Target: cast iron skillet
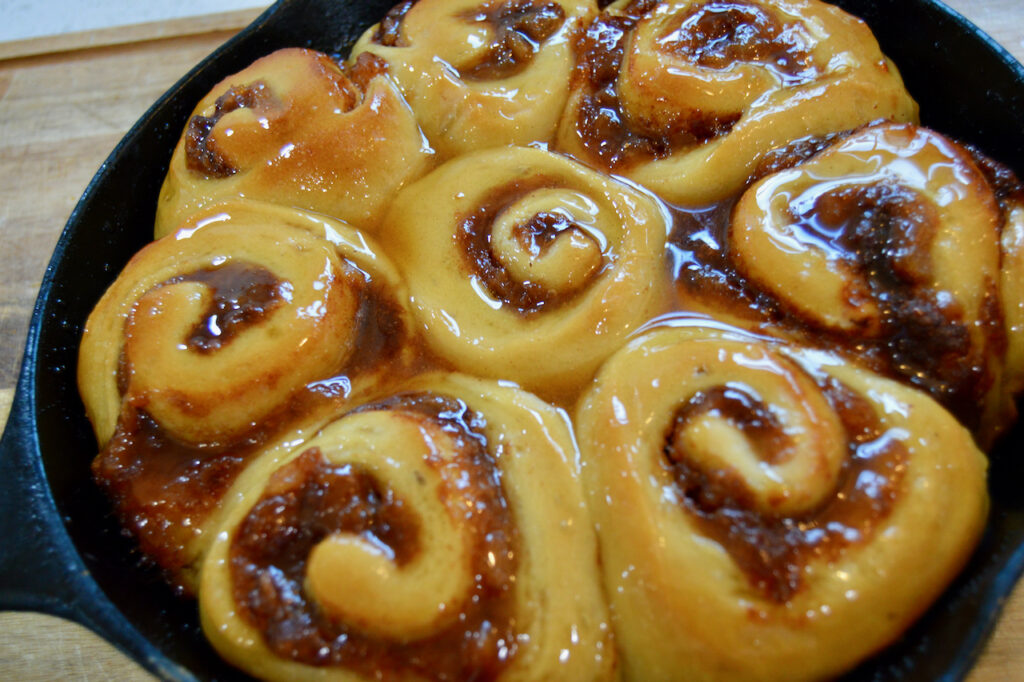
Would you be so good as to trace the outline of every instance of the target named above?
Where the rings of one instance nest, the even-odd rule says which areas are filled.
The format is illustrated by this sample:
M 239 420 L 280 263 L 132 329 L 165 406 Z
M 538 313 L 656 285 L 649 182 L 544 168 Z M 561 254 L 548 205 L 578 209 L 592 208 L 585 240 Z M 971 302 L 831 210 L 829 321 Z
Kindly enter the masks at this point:
M 205 641 L 198 626 L 195 602 L 177 598 L 122 534 L 108 504 L 91 481 L 89 465 L 97 448 L 75 387 L 76 358 L 82 326 L 92 307 L 132 254 L 150 240 L 157 195 L 174 145 L 195 103 L 218 81 L 277 48 L 300 45 L 343 55 L 365 27 L 377 21 L 396 0 L 282 0 L 183 78 L 140 119 L 103 164 L 69 219 L 45 275 L 29 331 L 19 383 L 0 448 L 0 609 L 36 610 L 70 618 L 96 631 L 158 676 L 169 680 L 232 679 L 242 675 L 222 662 Z M 897 62 L 909 89 L 921 104 L 923 123 L 983 148 L 1021 174 L 1024 166 L 1024 68 L 990 39 L 939 2 L 931 0 L 838 0 L 837 4 L 868 21 L 886 53 Z M 986 533 L 970 564 L 946 594 L 900 641 L 850 674 L 849 680 L 926 680 L 963 678 L 976 658 L 1024 564 L 1024 425 L 1020 422 L 993 453 L 990 480 L 993 509 Z

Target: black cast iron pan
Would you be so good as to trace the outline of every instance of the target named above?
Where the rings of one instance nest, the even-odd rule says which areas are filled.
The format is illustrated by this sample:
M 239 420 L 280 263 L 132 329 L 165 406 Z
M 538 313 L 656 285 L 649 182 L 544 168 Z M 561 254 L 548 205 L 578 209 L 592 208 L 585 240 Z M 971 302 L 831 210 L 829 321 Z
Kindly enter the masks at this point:
M 150 240 L 157 195 L 174 146 L 195 103 L 218 81 L 277 48 L 300 45 L 343 55 L 365 27 L 379 19 L 396 0 L 282 0 L 183 78 L 141 118 L 103 164 L 69 219 L 46 272 L 30 326 L 19 383 L 0 448 L 0 609 L 36 610 L 70 618 L 98 632 L 153 673 L 168 680 L 241 678 L 212 651 L 200 632 L 194 602 L 177 598 L 156 572 L 144 566 L 131 541 L 123 537 L 105 499 L 91 483 L 89 464 L 97 448 L 75 387 L 76 356 L 82 327 L 89 311 L 132 254 Z M 923 123 L 979 147 L 1024 175 L 1024 68 L 988 37 L 935 0 L 840 0 L 836 3 L 870 23 L 886 53 L 894 59 L 921 108 Z M 926 680 L 963 678 L 976 658 L 1024 564 L 1024 423 L 1019 423 L 992 454 L 990 485 L 993 506 L 987 530 L 970 564 L 946 594 L 900 641 L 850 674 L 849 680 Z

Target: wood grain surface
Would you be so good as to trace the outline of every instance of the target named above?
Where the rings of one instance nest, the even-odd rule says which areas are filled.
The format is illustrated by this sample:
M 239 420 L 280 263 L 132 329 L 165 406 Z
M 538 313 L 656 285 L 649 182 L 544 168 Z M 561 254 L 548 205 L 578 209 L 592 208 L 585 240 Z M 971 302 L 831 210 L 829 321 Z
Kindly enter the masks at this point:
M 0 46 L 0 425 L 6 421 L 33 303 L 53 246 L 80 194 L 105 157 L 134 121 L 177 79 L 255 15 L 242 12 L 210 24 L 208 19 L 178 21 L 172 26 L 146 26 L 133 35 L 77 36 L 75 41 L 51 40 L 49 44 Z M 28 613 L 0 613 L 0 680 L 152 680 L 150 676 L 108 644 L 80 626 L 53 617 Z M 1008 603 L 996 631 L 969 680 L 973 682 L 1024 681 L 1024 586 L 1018 586 Z M 949 4 L 983 28 L 1020 60 L 1024 60 L 1024 3 L 1019 0 L 946 0 Z

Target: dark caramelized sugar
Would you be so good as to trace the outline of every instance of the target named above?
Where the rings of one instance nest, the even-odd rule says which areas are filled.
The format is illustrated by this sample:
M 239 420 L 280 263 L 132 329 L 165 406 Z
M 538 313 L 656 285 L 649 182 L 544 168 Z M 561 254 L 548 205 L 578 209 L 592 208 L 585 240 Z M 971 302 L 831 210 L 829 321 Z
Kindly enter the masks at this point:
M 386 46 L 407 46 L 401 35 L 402 24 L 406 15 L 415 3 L 415 0 L 406 0 L 391 8 L 380 23 L 373 37 L 373 42 Z
M 739 1 L 725 2 L 714 0 L 694 7 L 687 13 L 679 15 L 658 42 L 660 49 L 678 54 L 697 66 L 714 69 L 726 69 L 738 62 L 760 64 L 774 71 L 785 85 L 796 85 L 813 79 L 818 75 L 812 56 L 794 36 L 793 26 L 780 21 L 777 15 L 759 6 Z
M 998 350 L 998 346 L 979 348 L 973 343 L 962 308 L 949 296 L 932 288 L 930 247 L 939 220 L 930 205 L 912 190 L 894 183 L 882 182 L 824 193 L 809 207 L 791 207 L 797 237 L 812 243 L 848 265 L 867 285 L 867 294 L 879 309 L 878 329 L 842 333 L 824 329 L 783 300 L 778 299 L 738 269 L 728 247 L 728 228 L 735 199 L 700 210 L 675 210 L 676 219 L 669 246 L 675 279 L 683 296 L 713 301 L 719 307 L 769 324 L 787 326 L 822 344 L 868 361 L 874 369 L 926 390 L 970 428 L 977 426 L 984 397 L 994 380 L 985 361 L 986 354 Z M 1002 315 L 989 304 L 980 322 L 988 338 L 997 341 Z M 998 300 L 995 283 L 989 283 L 989 298 Z
M 1024 206 L 1024 186 L 1013 170 L 989 157 L 976 148 L 970 145 L 961 145 L 967 150 L 993 190 L 1002 210 L 1004 222 L 1009 212 L 1016 206 Z
M 752 494 L 738 473 L 727 468 L 706 471 L 691 463 L 679 434 L 694 419 L 709 412 L 726 419 L 752 441 L 755 451 L 768 461 L 780 457 L 773 448 L 787 448 L 786 437 L 765 406 L 735 387 L 710 389 L 680 406 L 665 438 L 664 459 L 679 491 L 682 508 L 697 520 L 702 532 L 722 545 L 756 588 L 776 603 L 785 603 L 801 590 L 803 569 L 809 560 L 834 560 L 844 548 L 869 541 L 877 527 L 884 522 L 901 493 L 907 453 L 903 445 L 888 437 L 870 405 L 831 378 L 822 387 L 846 431 L 848 452 L 834 494 L 819 508 L 793 518 L 756 510 Z
M 393 293 L 384 286 L 375 282 L 369 282 L 364 286 L 362 300 L 354 325 L 357 331 L 354 352 L 345 368 L 347 373 L 354 374 L 371 370 L 380 363 L 398 358 L 402 348 L 411 337 L 404 321 L 402 309 L 395 299 Z
M 204 446 L 187 444 L 170 437 L 144 410 L 130 404 L 122 411 L 114 437 L 92 463 L 94 477 L 114 501 L 123 525 L 137 537 L 143 552 L 171 575 L 172 581 L 178 579 L 173 573 L 184 568 L 187 560 L 185 550 L 244 465 L 249 454 L 263 443 L 264 437 L 259 433 L 232 448 L 216 444 Z
M 516 181 L 494 189 L 474 212 L 462 219 L 455 234 L 456 244 L 471 275 L 477 277 L 495 299 L 507 304 L 520 315 L 529 316 L 544 310 L 551 310 L 567 302 L 585 282 L 579 284 L 571 291 L 551 291 L 540 283 L 518 280 L 503 266 L 491 247 L 491 231 L 494 220 L 508 207 L 535 190 L 559 186 L 556 179 L 538 175 L 525 180 Z M 518 240 L 524 240 L 537 248 L 537 255 L 543 254 L 543 247 L 567 230 L 583 230 L 561 215 L 544 213 L 536 216 L 526 223 L 515 227 L 513 232 Z M 591 279 L 599 270 L 590 274 Z
M 195 282 L 203 284 L 210 289 L 212 295 L 208 306 L 185 340 L 186 347 L 191 351 L 207 354 L 222 348 L 247 328 L 261 322 L 276 308 L 283 303 L 282 286 L 288 286 L 266 268 L 244 263 L 230 262 L 220 267 L 202 269 L 192 273 L 173 278 L 164 284 L 168 285 L 183 282 Z
M 224 115 L 241 108 L 255 108 L 271 100 L 270 91 L 264 83 L 258 82 L 244 87 L 232 87 L 215 101 L 214 113 L 210 116 L 195 115 L 190 119 L 184 135 L 186 165 L 189 170 L 215 178 L 225 178 L 237 173 L 238 169 L 230 163 L 211 141 L 210 136 L 217 123 Z
M 704 143 L 728 132 L 739 119 L 739 115 L 719 117 L 695 109 L 677 113 L 677 124 L 656 134 L 633 130 L 626 119 L 617 90 L 616 84 L 629 34 L 641 17 L 600 15 L 588 28 L 576 48 L 580 54 L 578 70 L 584 81 L 584 89 L 580 101 L 575 130 L 584 146 L 609 169 L 621 169 L 637 162 L 668 157 L 675 149 Z
M 412 674 L 435 680 L 495 680 L 515 653 L 513 576 L 517 568 L 518 534 L 502 489 L 501 478 L 484 432 L 486 420 L 459 400 L 432 394 L 406 394 L 360 408 L 356 411 L 392 410 L 431 423 L 450 437 L 455 451 L 448 458 L 434 454 L 427 463 L 440 472 L 443 498 L 458 499 L 458 522 L 466 525 L 473 539 L 468 569 L 475 578 L 472 597 L 453 624 L 422 640 L 400 643 L 365 635 L 329 617 L 312 603 L 303 587 L 306 563 L 313 546 L 332 533 L 345 532 L 369 536 L 391 548 L 397 566 L 413 561 L 420 549 L 416 511 L 408 507 L 371 474 L 355 466 L 330 464 L 313 448 L 272 478 L 263 496 L 241 525 L 230 550 L 231 571 L 241 614 L 263 633 L 267 645 L 282 657 L 314 665 L 344 666 L 372 678 L 389 680 Z
M 749 185 L 771 174 L 789 169 L 807 160 L 836 143 L 850 136 L 855 131 L 851 130 L 832 133 L 820 136 L 810 136 L 794 140 L 784 146 L 770 150 L 761 157 L 754 172 L 748 180 Z
M 461 17 L 466 22 L 487 24 L 493 32 L 493 38 L 485 55 L 475 63 L 459 66 L 460 75 L 467 80 L 487 80 L 508 78 L 522 71 L 532 60 L 540 45 L 561 28 L 565 20 L 565 11 L 558 3 L 533 0 L 511 0 L 500 3 L 486 4 L 475 10 L 465 12 Z
M 579 227 L 563 214 L 557 213 L 543 212 L 533 216 L 530 220 L 525 223 L 517 224 L 513 229 L 513 236 L 523 249 L 535 257 L 541 256 L 546 252 L 559 236 L 569 230 L 579 230 Z

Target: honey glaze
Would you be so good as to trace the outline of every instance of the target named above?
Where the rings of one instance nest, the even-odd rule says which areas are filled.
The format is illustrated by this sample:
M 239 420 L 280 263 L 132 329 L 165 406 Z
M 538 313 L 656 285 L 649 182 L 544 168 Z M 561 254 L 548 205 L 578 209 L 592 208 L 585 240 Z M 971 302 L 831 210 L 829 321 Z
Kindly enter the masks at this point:
M 821 388 L 845 429 L 847 457 L 843 459 L 837 488 L 820 507 L 798 516 L 774 515 L 758 509 L 739 473 L 723 468 L 706 471 L 690 463 L 680 433 L 691 420 L 708 413 L 729 422 L 754 444 L 754 449 L 763 460 L 770 463 L 782 457 L 793 444 L 768 407 L 744 390 L 740 382 L 698 393 L 678 407 L 664 445 L 664 464 L 673 477 L 680 506 L 696 519 L 703 534 L 723 545 L 754 587 L 778 605 L 789 601 L 803 586 L 804 567 L 808 561 L 833 561 L 848 546 L 871 541 L 873 530 L 883 522 L 898 501 L 907 452 L 900 442 L 889 437 L 867 402 L 832 378 Z
M 457 522 L 466 527 L 472 538 L 467 571 L 474 576 L 470 596 L 458 617 L 445 616 L 451 624 L 426 637 L 406 642 L 374 636 L 335 619 L 315 603 L 304 586 L 307 561 L 314 547 L 333 533 L 355 534 L 384 547 L 399 568 L 413 560 L 422 548 L 416 513 L 363 466 L 329 464 L 315 447 L 273 474 L 262 496 L 240 525 L 229 552 L 235 597 L 244 617 L 262 633 L 269 648 L 283 658 L 317 666 L 341 666 L 379 680 L 405 679 L 412 674 L 431 680 L 495 680 L 516 652 L 514 577 L 518 564 L 518 535 L 494 460 L 493 445 L 483 433 L 487 420 L 460 400 L 433 394 L 406 394 L 358 408 L 355 413 L 388 410 L 431 422 L 447 436 L 453 452 L 429 457 L 427 464 L 439 472 L 443 482 L 441 492 Z

